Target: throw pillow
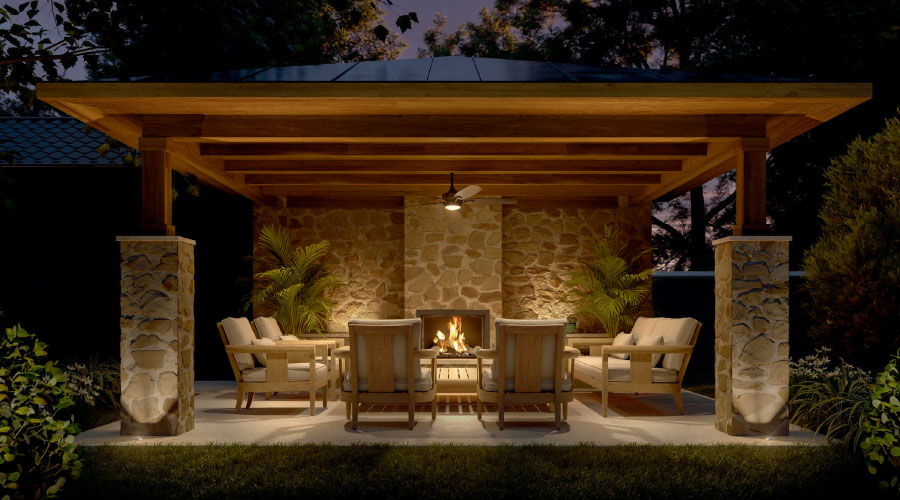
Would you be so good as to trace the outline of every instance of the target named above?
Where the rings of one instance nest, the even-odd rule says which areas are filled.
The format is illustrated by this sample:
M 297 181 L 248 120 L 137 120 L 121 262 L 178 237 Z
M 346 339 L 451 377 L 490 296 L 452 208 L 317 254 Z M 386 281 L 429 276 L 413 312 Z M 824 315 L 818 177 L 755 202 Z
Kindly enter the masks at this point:
M 262 338 L 260 339 L 253 339 L 252 341 L 253 345 L 261 345 L 274 346 L 276 345 L 274 341 L 268 338 Z M 258 362 L 263 366 L 267 366 L 267 361 L 265 353 L 253 353 Z
M 663 344 L 663 337 L 658 335 L 642 335 L 637 341 L 636 345 L 641 346 L 641 345 L 662 346 Z M 663 355 L 662 353 L 653 353 L 651 360 L 651 367 L 655 367 L 660 361 Z
M 614 340 L 612 344 L 614 346 L 627 346 L 634 345 L 634 338 L 632 334 L 622 332 L 617 335 Z M 614 357 L 620 359 L 625 360 L 629 359 L 630 354 L 626 353 L 611 353 L 609 357 Z

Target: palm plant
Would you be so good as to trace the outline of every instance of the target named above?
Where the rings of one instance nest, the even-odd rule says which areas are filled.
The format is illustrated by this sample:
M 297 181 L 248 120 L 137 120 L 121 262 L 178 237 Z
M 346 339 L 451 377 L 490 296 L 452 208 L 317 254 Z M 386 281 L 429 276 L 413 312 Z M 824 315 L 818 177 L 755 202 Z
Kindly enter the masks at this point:
M 592 260 L 583 262 L 581 266 L 566 283 L 573 290 L 569 293 L 578 297 L 577 310 L 598 320 L 609 336 L 613 336 L 623 328 L 632 326 L 640 311 L 640 307 L 650 291 L 650 281 L 653 268 L 639 270 L 641 258 L 652 251 L 648 248 L 633 254 L 627 244 L 621 244 L 621 233 L 613 226 L 605 226 L 604 231 L 604 240 L 592 242 L 594 253 Z
M 263 227 L 258 240 L 258 247 L 266 251 L 276 264 L 273 268 L 255 274 L 254 279 L 261 285 L 251 293 L 250 303 L 269 309 L 286 333 L 296 335 L 306 332 L 323 332 L 335 302 L 330 297 L 330 292 L 345 285 L 342 278 L 333 274 L 326 258 L 329 246 L 327 239 L 304 247 L 293 248 L 288 232 L 280 226 L 270 224 Z

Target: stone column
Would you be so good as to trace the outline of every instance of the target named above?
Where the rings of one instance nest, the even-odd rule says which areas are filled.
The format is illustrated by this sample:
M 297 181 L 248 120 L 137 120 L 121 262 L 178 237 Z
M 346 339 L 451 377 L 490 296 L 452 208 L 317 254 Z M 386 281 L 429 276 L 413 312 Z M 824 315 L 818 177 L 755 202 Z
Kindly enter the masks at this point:
M 119 236 L 121 256 L 121 337 L 120 341 L 122 405 L 121 435 L 177 435 L 193 429 L 194 401 L 194 241 L 175 236 Z
M 715 326 L 716 372 L 716 429 L 731 435 L 763 434 L 768 435 L 787 435 L 789 426 L 788 394 L 789 380 L 789 271 L 789 237 L 767 236 L 733 236 L 714 241 L 716 312 Z

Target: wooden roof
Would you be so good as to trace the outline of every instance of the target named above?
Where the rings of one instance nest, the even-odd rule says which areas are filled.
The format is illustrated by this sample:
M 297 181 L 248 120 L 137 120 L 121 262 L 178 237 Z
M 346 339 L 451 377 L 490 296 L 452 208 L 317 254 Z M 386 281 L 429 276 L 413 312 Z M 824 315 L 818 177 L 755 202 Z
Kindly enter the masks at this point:
M 744 83 L 444 82 L 369 82 L 107 83 L 39 83 L 38 98 L 134 148 L 169 150 L 173 169 L 198 175 L 199 180 L 261 202 L 278 195 L 301 197 L 307 202 L 423 194 L 439 195 L 448 189 L 450 171 L 456 173 L 456 185 L 481 184 L 482 194 L 587 203 L 597 206 L 645 203 L 672 192 L 681 192 L 707 181 L 732 168 L 743 150 L 768 150 L 871 98 L 871 84 L 855 83 L 759 82 Z

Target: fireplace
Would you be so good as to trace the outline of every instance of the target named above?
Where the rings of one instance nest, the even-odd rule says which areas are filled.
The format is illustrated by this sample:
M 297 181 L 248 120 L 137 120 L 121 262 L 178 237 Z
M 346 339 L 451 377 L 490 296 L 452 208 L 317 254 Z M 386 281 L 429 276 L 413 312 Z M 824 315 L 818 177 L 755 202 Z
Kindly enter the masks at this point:
M 492 345 L 490 335 L 490 310 L 416 310 L 416 316 L 422 319 L 422 347 L 427 349 L 437 345 L 442 350 L 440 358 L 474 359 L 474 347 L 479 346 L 487 349 Z

